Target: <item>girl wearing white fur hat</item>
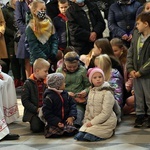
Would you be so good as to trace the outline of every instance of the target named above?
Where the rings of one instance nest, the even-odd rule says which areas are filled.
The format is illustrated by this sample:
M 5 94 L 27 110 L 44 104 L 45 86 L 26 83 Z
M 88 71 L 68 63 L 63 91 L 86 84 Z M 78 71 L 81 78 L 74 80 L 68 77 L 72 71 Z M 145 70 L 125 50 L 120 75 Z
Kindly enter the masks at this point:
M 113 108 L 115 101 L 112 89 L 107 81 L 106 83 L 104 74 L 102 70 L 96 67 L 94 68 L 90 68 L 88 71 L 89 81 L 91 82 L 92 86 L 89 93 L 87 102 L 85 114 L 83 122 L 84 123 L 82 127 L 79 130 L 79 132 L 76 136 L 75 134 L 75 139 L 81 141 L 89 141 L 93 142 L 94 141 L 98 141 L 109 138 L 113 135 L 116 127 L 117 121 L 117 119 L 115 113 L 113 112 Z

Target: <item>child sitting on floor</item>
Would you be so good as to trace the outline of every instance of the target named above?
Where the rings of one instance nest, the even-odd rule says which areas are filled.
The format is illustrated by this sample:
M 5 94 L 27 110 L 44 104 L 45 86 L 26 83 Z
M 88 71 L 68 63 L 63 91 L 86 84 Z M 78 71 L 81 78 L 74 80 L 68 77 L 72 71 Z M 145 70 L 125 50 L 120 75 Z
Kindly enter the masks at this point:
M 89 142 L 97 141 L 101 141 L 99 140 L 110 138 L 114 133 L 115 127 L 116 129 L 117 119 L 115 113 L 113 112 L 113 108 L 115 101 L 112 89 L 107 81 L 106 83 L 105 80 L 104 72 L 100 69 L 96 67 L 94 68 L 90 68 L 88 71 L 89 80 L 92 85 L 92 86 L 89 93 L 87 102 L 85 114 L 83 122 L 84 123 L 82 127 L 79 129 L 79 133 L 75 136 L 75 139 L 81 141 L 91 141 Z
M 76 103 L 75 102 L 68 94 L 65 90 L 64 92 L 65 86 L 65 79 L 63 74 L 59 73 L 52 73 L 47 76 L 47 84 L 48 88 L 44 93 L 44 97 L 43 106 L 42 111 L 43 109 L 43 114 L 47 124 L 46 129 L 45 136 L 46 138 L 53 137 L 58 137 L 63 135 L 67 136 L 71 136 L 77 133 L 77 129 L 73 126 L 73 121 L 76 119 L 77 115 Z
M 46 85 L 45 80 L 48 74 L 48 71 L 50 66 L 49 62 L 42 58 L 37 58 L 39 59 L 36 59 L 33 65 L 33 73 L 25 82 L 23 86 L 22 93 L 21 97 L 22 103 L 24 107 L 23 122 L 30 122 L 30 129 L 34 132 L 39 132 L 44 131 L 44 127 L 45 125 L 40 119 L 38 116 L 40 111 L 43 104 L 43 94 L 46 87 Z

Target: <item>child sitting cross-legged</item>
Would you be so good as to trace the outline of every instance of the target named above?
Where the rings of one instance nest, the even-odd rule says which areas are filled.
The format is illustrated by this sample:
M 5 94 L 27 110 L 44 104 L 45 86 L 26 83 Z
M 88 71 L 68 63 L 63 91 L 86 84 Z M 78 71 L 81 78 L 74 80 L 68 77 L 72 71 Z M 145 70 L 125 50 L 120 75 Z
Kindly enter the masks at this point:
M 46 138 L 53 137 L 59 137 L 63 135 L 66 136 L 71 136 L 75 135 L 78 131 L 73 125 L 73 121 L 76 119 L 77 115 L 77 110 L 75 101 L 69 96 L 67 91 L 64 91 L 65 87 L 65 79 L 63 74 L 59 73 L 52 73 L 47 76 L 47 84 L 48 88 L 44 93 L 44 98 L 42 111 L 43 111 L 44 118 L 47 124 L 46 126 L 45 135 Z
M 103 140 L 104 139 L 110 138 L 114 133 L 115 127 L 116 129 L 117 119 L 115 113 L 113 112 L 113 108 L 115 101 L 112 89 L 107 81 L 106 83 L 104 73 L 100 68 L 94 67 L 96 68 L 90 68 L 88 71 L 89 80 L 92 85 L 92 86 L 88 95 L 87 106 L 86 104 L 86 109 L 83 122 L 84 123 L 82 127 L 79 130 L 79 132 L 76 136 L 75 134 L 75 139 L 81 141 L 90 141 L 90 142 Z

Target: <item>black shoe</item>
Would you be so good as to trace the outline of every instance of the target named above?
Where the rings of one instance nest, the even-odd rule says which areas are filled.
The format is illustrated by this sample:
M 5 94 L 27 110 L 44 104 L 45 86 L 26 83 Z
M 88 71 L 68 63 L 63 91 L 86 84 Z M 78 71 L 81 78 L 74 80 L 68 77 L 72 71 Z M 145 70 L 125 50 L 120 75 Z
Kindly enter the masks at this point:
M 16 134 L 9 134 L 5 136 L 2 140 L 18 140 L 20 136 Z
M 144 115 L 137 115 L 137 118 L 136 118 L 134 127 L 137 128 L 138 128 L 142 127 L 145 120 L 145 119 Z
M 150 116 L 148 116 L 148 118 L 147 123 L 146 123 L 148 128 L 150 128 Z

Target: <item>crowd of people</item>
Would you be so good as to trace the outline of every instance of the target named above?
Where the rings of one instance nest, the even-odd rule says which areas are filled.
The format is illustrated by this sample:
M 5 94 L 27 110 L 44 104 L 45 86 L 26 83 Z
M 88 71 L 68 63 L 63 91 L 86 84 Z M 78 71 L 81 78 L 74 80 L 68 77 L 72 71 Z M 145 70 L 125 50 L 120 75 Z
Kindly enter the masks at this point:
M 115 133 L 116 126 L 121 122 L 123 116 L 130 113 L 135 112 L 136 116 L 134 127 L 138 128 L 142 127 L 145 121 L 148 128 L 150 127 L 150 101 L 149 90 L 150 80 L 149 75 L 150 69 L 150 54 L 149 50 L 150 44 L 150 1 L 125 0 L 103 1 L 77 0 L 59 0 L 55 2 L 39 0 L 11 0 L 0 9 L 0 67 L 0 115 L 0 140 L 14 140 L 19 139 L 19 135 L 10 133 L 7 124 L 14 122 L 18 119 L 19 115 L 15 88 L 21 85 L 21 99 L 24 110 L 22 121 L 29 122 L 31 131 L 35 133 L 44 132 L 45 138 L 49 138 L 65 136 L 74 136 L 74 140 L 94 142 L 104 140 L 112 137 Z M 58 7 L 52 13 L 49 9 L 54 5 Z M 10 66 L 12 71 L 12 78 L 9 74 Z M 107 29 L 108 35 L 103 34 Z

